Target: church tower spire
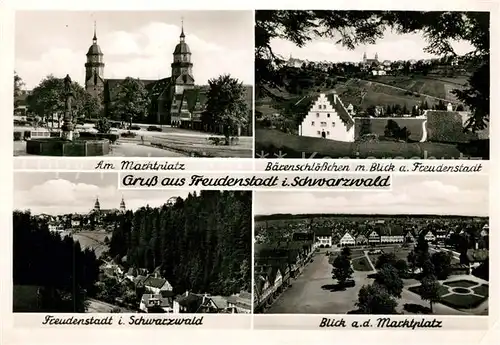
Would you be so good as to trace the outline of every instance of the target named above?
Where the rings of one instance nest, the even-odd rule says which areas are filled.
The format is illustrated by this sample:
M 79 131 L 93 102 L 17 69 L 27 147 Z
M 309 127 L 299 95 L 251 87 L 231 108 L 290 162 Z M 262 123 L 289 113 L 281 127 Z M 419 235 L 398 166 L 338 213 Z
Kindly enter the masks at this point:
M 96 29 L 96 21 L 94 21 L 94 33 L 93 40 L 93 44 L 97 44 L 97 40 Z
M 88 93 L 95 97 L 97 97 L 101 95 L 104 89 L 104 85 L 103 72 L 105 65 L 103 61 L 103 54 L 97 42 L 96 26 L 96 22 L 94 20 L 94 28 L 92 41 L 92 45 L 90 46 L 86 55 L 85 72 L 85 88 Z
M 184 89 L 194 87 L 194 79 L 192 71 L 193 65 L 191 61 L 191 52 L 189 46 L 185 41 L 184 22 L 184 18 L 181 21 L 181 26 L 180 41 L 176 46 L 173 53 L 173 61 L 171 65 L 172 72 L 171 75 L 172 82 L 175 86 L 175 94 L 182 94 Z
M 185 36 L 183 26 L 184 19 L 182 17 L 181 20 L 181 27 L 180 42 L 184 42 L 185 40 Z

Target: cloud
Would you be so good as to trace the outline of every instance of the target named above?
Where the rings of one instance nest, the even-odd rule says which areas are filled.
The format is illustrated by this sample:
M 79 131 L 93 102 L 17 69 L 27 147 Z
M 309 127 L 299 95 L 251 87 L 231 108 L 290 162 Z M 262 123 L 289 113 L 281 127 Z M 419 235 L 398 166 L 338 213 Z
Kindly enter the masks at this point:
M 373 45 L 358 46 L 355 50 L 350 50 L 336 43 L 337 38 L 327 40 L 323 39 L 319 39 L 311 41 L 302 48 L 298 47 L 289 41 L 281 39 L 272 39 L 271 46 L 274 52 L 288 58 L 290 54 L 295 58 L 313 61 L 330 61 L 334 62 L 351 61 L 361 61 L 364 52 L 366 52 L 368 58 L 373 58 L 377 52 L 380 60 L 402 60 L 434 58 L 437 56 L 424 52 L 424 48 L 428 45 L 420 34 L 411 34 L 399 35 L 391 33 L 386 33 L 385 37 L 379 40 Z M 462 55 L 475 49 L 469 42 L 463 41 L 450 41 L 451 44 L 457 54 Z
M 29 209 L 35 213 L 61 214 L 72 213 L 84 213 L 89 212 L 93 207 L 97 196 L 102 209 L 109 209 L 118 208 L 123 195 L 128 209 L 134 210 L 141 207 L 148 205 L 152 207 L 157 207 L 163 205 L 170 197 L 175 196 L 185 197 L 191 191 L 136 191 L 118 190 L 115 184 L 108 184 L 104 186 L 98 186 L 94 184 L 88 183 L 75 182 L 60 178 L 49 179 L 41 183 L 33 185 L 27 188 L 21 189 L 24 184 L 29 183 L 29 175 L 25 175 L 24 177 L 15 179 L 16 188 L 14 195 L 14 208 L 22 210 Z
M 129 76 L 144 79 L 156 79 L 170 76 L 174 48 L 179 41 L 180 27 L 166 23 L 152 22 L 133 31 L 117 31 L 98 33 L 98 42 L 104 55 L 104 77 L 108 79 L 120 79 Z M 197 84 L 206 84 L 208 79 L 223 74 L 230 74 L 248 84 L 253 83 L 253 42 L 249 42 L 247 49 L 232 49 L 226 46 L 207 41 L 195 35 L 186 33 L 186 42 L 192 51 L 193 73 Z M 83 85 L 85 72 L 84 67 L 87 49 L 91 44 L 90 40 L 77 49 L 72 50 L 62 46 L 62 41 L 47 42 L 45 50 L 41 55 L 30 58 L 17 58 L 15 69 L 25 82 L 28 89 L 32 89 L 47 75 L 52 74 L 57 77 L 62 77 L 68 74 Z

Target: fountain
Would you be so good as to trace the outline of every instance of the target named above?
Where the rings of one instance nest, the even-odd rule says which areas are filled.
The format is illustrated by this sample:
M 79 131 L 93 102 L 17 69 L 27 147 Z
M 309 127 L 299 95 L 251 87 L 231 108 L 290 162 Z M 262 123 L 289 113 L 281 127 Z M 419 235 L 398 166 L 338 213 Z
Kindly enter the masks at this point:
M 64 86 L 65 108 L 64 112 L 63 123 L 59 137 L 32 139 L 28 140 L 26 144 L 26 154 L 52 156 L 101 156 L 110 153 L 110 143 L 108 139 L 86 138 L 74 138 L 74 132 L 72 110 L 72 103 L 74 96 L 72 88 L 72 80 L 68 74 L 64 79 Z

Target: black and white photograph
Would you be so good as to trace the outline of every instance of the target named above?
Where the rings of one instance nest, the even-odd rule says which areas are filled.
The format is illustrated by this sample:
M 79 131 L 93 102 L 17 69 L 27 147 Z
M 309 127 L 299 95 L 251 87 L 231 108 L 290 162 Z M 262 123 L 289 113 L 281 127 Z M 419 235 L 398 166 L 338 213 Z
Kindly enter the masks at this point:
M 36 313 L 210 313 L 251 314 L 251 301 L 252 193 L 239 191 L 198 191 L 192 190 L 166 191 L 118 190 L 116 173 L 87 173 L 19 172 L 15 175 L 13 223 L 13 312 Z
M 381 11 L 272 10 L 257 10 L 255 28 L 255 158 L 332 158 L 489 159 L 490 67 L 490 12 Z
M 481 175 L 444 177 L 408 175 L 396 177 L 393 192 L 269 192 L 261 191 L 255 192 L 254 312 L 270 314 L 343 314 L 456 315 L 488 315 L 489 277 L 489 247 L 488 180 Z
M 253 145 L 253 39 L 254 11 L 98 11 L 94 12 L 46 11 L 18 11 L 15 16 L 14 119 L 14 156 L 106 156 L 129 157 L 222 157 L 252 158 Z

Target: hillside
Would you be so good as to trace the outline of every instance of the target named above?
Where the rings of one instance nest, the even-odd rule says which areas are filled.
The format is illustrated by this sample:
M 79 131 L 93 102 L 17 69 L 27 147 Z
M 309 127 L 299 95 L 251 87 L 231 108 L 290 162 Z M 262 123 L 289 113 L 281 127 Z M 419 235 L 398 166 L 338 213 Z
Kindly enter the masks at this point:
M 345 105 L 352 104 L 357 107 L 365 110 L 371 106 L 383 106 L 399 104 L 404 105 L 409 109 L 414 106 L 419 106 L 426 101 L 430 108 L 441 100 L 445 102 L 458 103 L 457 98 L 450 92 L 454 89 L 463 89 L 467 82 L 467 76 L 462 76 L 453 78 L 437 76 L 428 76 L 414 75 L 412 76 L 387 76 L 365 77 L 368 79 L 362 79 L 352 78 L 336 84 L 335 89 Z M 304 91 L 300 94 L 294 94 L 282 91 L 275 90 L 276 95 L 287 100 L 282 102 L 298 101 L 306 95 L 316 94 L 327 89 L 316 86 Z M 270 98 L 262 98 L 256 100 L 256 112 L 261 112 L 265 114 L 277 113 L 281 105 Z
M 255 129 L 255 151 L 256 157 L 267 154 L 268 159 L 277 157 L 286 158 L 377 158 L 382 159 L 393 158 L 421 159 L 432 158 L 455 159 L 469 157 L 476 157 L 489 160 L 489 140 L 481 140 L 468 143 L 458 143 L 416 142 L 410 143 L 389 141 L 371 142 L 344 142 L 287 134 L 277 130 L 263 129 Z

